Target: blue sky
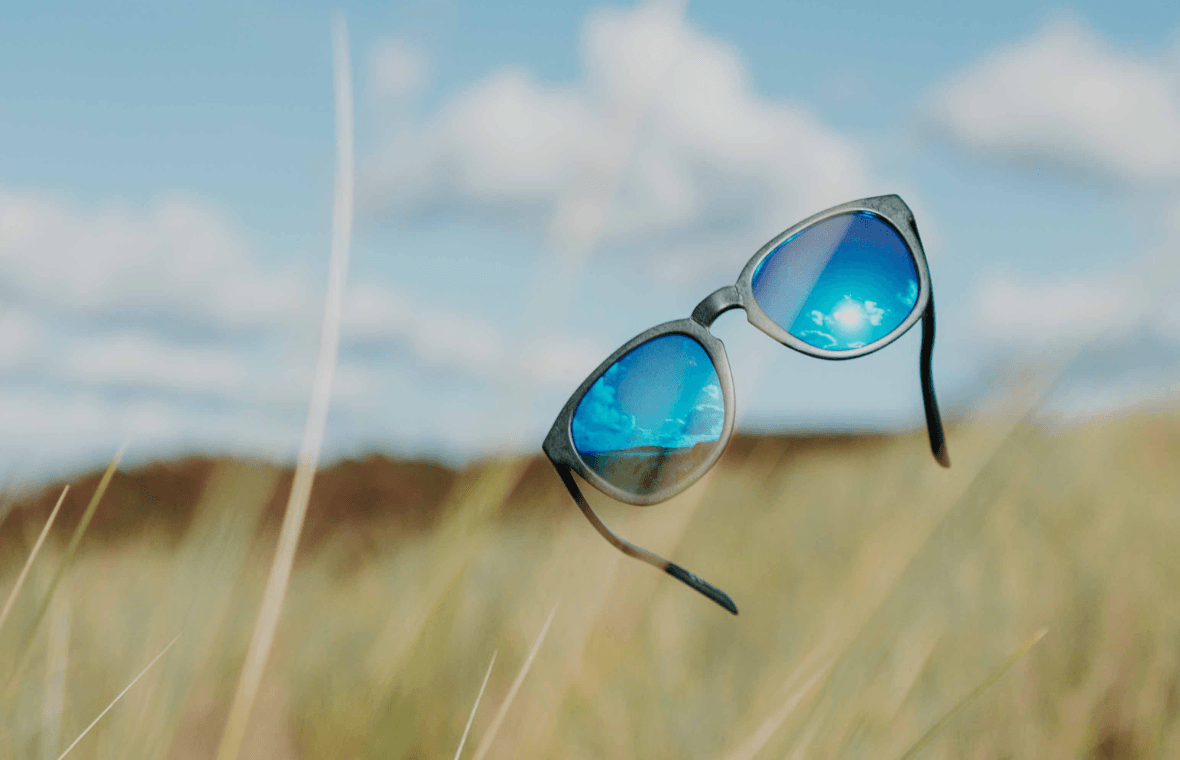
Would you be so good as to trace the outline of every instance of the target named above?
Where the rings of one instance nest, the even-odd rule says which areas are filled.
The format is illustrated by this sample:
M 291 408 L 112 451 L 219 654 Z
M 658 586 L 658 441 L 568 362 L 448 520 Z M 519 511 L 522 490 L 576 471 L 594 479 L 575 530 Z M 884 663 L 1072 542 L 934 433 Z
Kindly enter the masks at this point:
M 534 451 L 570 391 L 613 349 L 650 325 L 687 315 L 698 300 L 733 279 L 760 245 L 804 216 L 853 198 L 898 192 L 916 211 L 939 307 L 934 376 L 946 411 L 968 413 L 1016 361 L 1098 336 L 1099 344 L 1067 379 L 1051 408 L 1068 418 L 1173 400 L 1180 374 L 1180 310 L 1171 299 L 1180 265 L 1180 13 L 1169 3 L 1139 3 L 1133 13 L 1110 4 L 798 4 L 467 3 L 447 1 L 398 3 L 25 4 L 6 14 L 0 38 L 0 418 L 7 477 L 29 477 L 102 463 L 131 432 L 133 460 L 191 451 L 240 451 L 289 459 L 297 450 L 310 387 L 327 271 L 334 147 L 329 20 L 338 9 L 349 24 L 356 96 L 357 216 L 340 365 L 326 443 L 328 458 L 374 449 L 460 461 L 494 449 Z M 881 352 L 850 362 L 820 362 L 778 346 L 734 312 L 717 321 L 734 371 L 739 429 L 905 429 L 921 425 L 916 330 Z

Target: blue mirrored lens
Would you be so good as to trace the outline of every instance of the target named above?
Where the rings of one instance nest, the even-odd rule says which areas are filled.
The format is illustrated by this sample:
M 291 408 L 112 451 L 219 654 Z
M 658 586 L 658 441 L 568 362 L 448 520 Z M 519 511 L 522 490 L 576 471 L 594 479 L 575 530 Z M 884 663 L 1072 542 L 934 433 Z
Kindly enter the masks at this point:
M 724 423 L 724 399 L 718 376 L 709 355 L 697 341 L 683 334 L 668 334 L 639 345 L 615 362 L 587 391 L 573 415 L 572 435 L 575 448 L 588 467 L 613 485 L 630 494 L 646 495 L 676 484 L 689 476 L 719 443 Z
M 779 245 L 760 263 L 753 276 L 753 296 L 765 313 L 792 335 L 813 346 L 834 351 L 853 350 L 880 340 L 900 325 L 913 310 L 919 296 L 919 276 L 913 256 L 901 235 L 887 221 L 870 212 L 854 212 L 833 217 L 803 230 Z

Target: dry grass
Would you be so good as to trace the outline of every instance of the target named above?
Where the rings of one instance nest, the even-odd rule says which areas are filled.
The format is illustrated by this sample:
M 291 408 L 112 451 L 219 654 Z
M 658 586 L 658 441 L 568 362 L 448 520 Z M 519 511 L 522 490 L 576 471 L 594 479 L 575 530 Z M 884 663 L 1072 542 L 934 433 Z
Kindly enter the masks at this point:
M 453 756 L 492 652 L 500 652 L 470 732 L 477 748 L 491 729 L 556 601 L 560 604 L 486 758 L 901 757 L 950 711 L 957 712 L 920 750 L 919 757 L 1127 758 L 1180 756 L 1180 605 L 1174 592 L 1179 580 L 1180 416 L 1157 414 L 1095 423 L 1063 431 L 979 423 L 951 428 L 956 467 L 946 472 L 929 460 L 922 434 L 864 439 L 737 438 L 710 479 L 667 504 L 640 511 L 589 496 L 626 535 L 691 567 L 733 594 L 743 613 L 735 619 L 673 580 L 619 555 L 586 525 L 552 473 L 538 462 L 488 461 L 450 479 L 450 495 L 419 507 L 433 514 L 406 520 L 391 490 L 375 504 L 339 504 L 313 494 L 308 520 L 339 516 L 341 526 L 300 551 L 240 756 L 276 758 L 422 758 Z M 269 467 L 222 461 L 208 471 L 203 490 L 179 527 L 167 527 L 167 503 L 141 509 L 143 529 L 82 540 L 52 605 L 67 626 L 36 624 L 76 527 L 77 515 L 63 509 L 0 635 L 6 669 L 29 643 L 28 665 L 0 711 L 6 758 L 55 758 L 130 680 L 181 629 L 185 635 L 69 754 L 71 758 L 206 758 L 215 755 L 261 600 L 277 537 L 267 509 L 289 480 Z M 14 508 L 0 560 L 0 592 L 12 588 L 60 487 L 31 508 Z M 986 689 L 963 701 L 1043 626 L 1045 640 Z M 134 473 L 116 475 L 99 514 L 121 515 Z

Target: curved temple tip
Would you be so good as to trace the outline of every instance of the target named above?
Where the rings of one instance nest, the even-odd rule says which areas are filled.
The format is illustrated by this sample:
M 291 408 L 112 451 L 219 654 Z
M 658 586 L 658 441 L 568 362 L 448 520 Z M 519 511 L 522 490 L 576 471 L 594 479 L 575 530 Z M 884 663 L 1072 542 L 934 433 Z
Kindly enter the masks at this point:
M 946 468 L 950 468 L 951 464 L 948 450 L 944 443 L 935 453 L 935 458 L 942 467 Z
M 673 563 L 669 563 L 666 572 L 712 600 L 734 615 L 739 614 L 736 606 L 732 600 L 726 593 L 681 567 Z

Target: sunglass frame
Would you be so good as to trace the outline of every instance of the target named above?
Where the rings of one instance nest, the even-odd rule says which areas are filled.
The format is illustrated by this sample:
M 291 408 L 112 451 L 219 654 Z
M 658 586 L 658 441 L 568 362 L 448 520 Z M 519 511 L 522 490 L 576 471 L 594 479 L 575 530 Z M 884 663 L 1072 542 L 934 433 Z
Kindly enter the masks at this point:
M 853 359 L 874 352 L 896 340 L 922 318 L 932 297 L 927 263 L 912 211 L 898 195 L 886 195 L 852 201 L 829 208 L 803 220 L 771 239 L 747 262 L 734 285 L 721 288 L 699 303 L 691 317 L 660 324 L 637 335 L 608 356 L 579 386 L 565 404 L 546 437 L 542 448 L 553 464 L 567 466 L 594 487 L 615 500 L 636 506 L 648 506 L 667 501 L 696 483 L 721 457 L 732 435 L 735 416 L 735 397 L 731 370 L 722 341 L 711 333 L 710 326 L 720 314 L 735 308 L 743 309 L 752 325 L 783 345 L 810 356 L 831 360 Z M 619 359 L 635 348 L 655 338 L 679 333 L 697 341 L 712 361 L 720 383 L 724 404 L 724 424 L 717 445 L 689 476 L 648 494 L 633 494 L 614 485 L 586 465 L 572 441 L 572 423 L 577 407 L 592 385 Z M 813 346 L 793 336 L 769 317 L 758 304 L 753 294 L 753 275 L 760 263 L 785 241 L 813 225 L 836 216 L 857 212 L 871 212 L 893 227 L 903 238 L 913 258 L 919 277 L 919 296 L 907 317 L 891 332 L 866 346 L 844 351 L 833 351 Z

